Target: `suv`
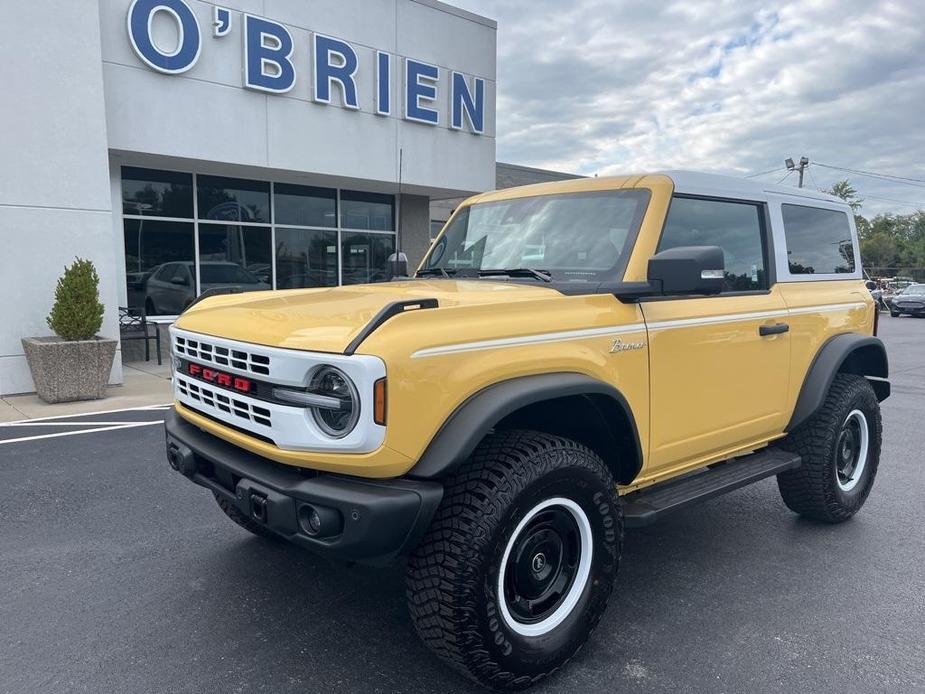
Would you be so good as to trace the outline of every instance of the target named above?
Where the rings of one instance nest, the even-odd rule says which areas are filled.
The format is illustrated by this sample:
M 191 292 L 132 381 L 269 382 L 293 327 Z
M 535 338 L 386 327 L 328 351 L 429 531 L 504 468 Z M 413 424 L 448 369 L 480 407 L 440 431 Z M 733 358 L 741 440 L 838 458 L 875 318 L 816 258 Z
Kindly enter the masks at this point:
M 625 528 L 648 524 L 673 511 L 774 475 L 785 504 L 795 513 L 825 523 L 845 522 L 862 507 L 875 480 L 881 447 L 880 402 L 889 395 L 887 354 L 876 335 L 877 313 L 862 276 L 853 216 L 845 202 L 819 193 L 697 173 L 672 172 L 549 183 L 477 195 L 458 207 L 410 280 L 384 284 L 212 297 L 193 305 L 171 329 L 175 363 L 175 411 L 167 417 L 167 453 L 171 466 L 210 491 L 228 518 L 256 535 L 284 538 L 322 555 L 380 565 L 400 558 L 406 565 L 408 608 L 419 637 L 444 661 L 484 685 L 499 689 L 524 688 L 554 671 L 576 653 L 601 619 L 615 582 Z

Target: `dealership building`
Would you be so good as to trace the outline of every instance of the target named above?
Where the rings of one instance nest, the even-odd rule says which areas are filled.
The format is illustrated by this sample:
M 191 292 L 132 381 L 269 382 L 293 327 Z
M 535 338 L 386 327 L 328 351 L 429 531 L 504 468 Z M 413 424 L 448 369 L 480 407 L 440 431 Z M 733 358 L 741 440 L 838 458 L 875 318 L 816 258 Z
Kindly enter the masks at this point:
M 204 290 L 232 285 L 248 289 L 324 287 L 388 279 L 388 257 L 399 249 L 416 263 L 431 239 L 431 201 L 452 200 L 495 187 L 496 24 L 492 21 L 435 0 L 226 0 L 88 0 L 84 2 L 10 2 L 3 10 L 4 109 L 0 110 L 0 297 L 0 395 L 34 391 L 20 338 L 50 334 L 45 322 L 61 270 L 77 256 L 94 261 L 106 310 L 101 335 L 119 336 L 119 307 L 141 308 L 168 321 Z M 122 359 L 116 356 L 111 382 L 122 382 Z

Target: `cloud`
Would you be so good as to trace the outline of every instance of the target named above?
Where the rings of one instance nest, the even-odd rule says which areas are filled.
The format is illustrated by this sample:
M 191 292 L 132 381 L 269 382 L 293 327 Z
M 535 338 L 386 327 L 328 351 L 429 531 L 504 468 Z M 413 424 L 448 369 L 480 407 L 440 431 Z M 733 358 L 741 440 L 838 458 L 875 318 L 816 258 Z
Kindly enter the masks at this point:
M 734 0 L 692 3 L 685 0 L 650 3 L 604 0 L 579 0 L 567 3 L 544 0 L 455 0 L 458 5 L 499 21 L 498 158 L 503 161 L 587 174 L 682 168 L 744 175 L 776 168 L 779 172 L 759 178 L 774 183 L 784 175 L 783 158 L 805 155 L 815 161 L 843 167 L 879 171 L 925 179 L 925 35 L 914 0 L 875 3 L 868 0 L 804 0 L 771 4 Z M 925 208 L 925 189 L 848 174 L 812 166 L 806 184 L 824 188 L 847 175 L 866 199 L 864 214 L 912 210 L 902 201 Z

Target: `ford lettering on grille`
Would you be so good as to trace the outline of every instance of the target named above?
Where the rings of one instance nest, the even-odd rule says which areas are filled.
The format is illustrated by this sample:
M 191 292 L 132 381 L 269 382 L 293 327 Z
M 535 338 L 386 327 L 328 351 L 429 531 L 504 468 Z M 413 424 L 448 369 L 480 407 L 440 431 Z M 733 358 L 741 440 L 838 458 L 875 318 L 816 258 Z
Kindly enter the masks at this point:
M 230 374 L 194 363 L 187 363 L 187 374 L 192 377 L 227 389 L 243 393 L 250 393 L 253 389 L 253 384 L 251 380 L 246 378 Z

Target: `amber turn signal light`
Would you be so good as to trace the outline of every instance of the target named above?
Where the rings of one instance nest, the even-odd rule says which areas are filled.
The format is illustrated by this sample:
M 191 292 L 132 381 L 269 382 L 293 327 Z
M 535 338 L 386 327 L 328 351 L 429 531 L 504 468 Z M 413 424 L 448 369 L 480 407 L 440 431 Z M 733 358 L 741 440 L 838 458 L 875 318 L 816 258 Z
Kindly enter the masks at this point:
M 386 396 L 387 392 L 386 383 L 386 379 L 383 378 L 376 381 L 374 385 L 374 422 L 379 425 L 386 425 Z

